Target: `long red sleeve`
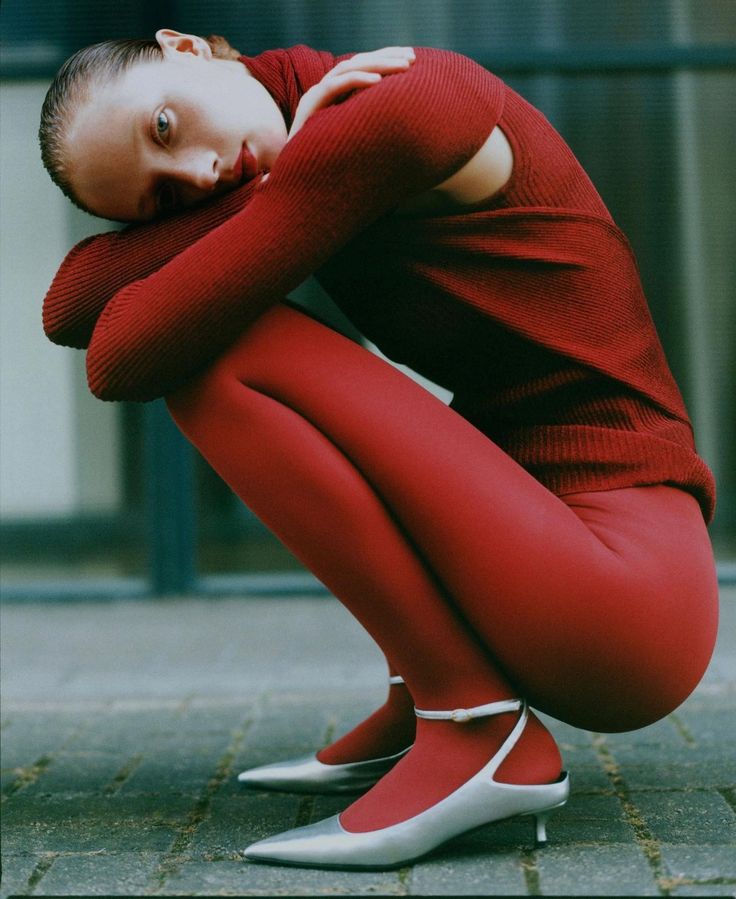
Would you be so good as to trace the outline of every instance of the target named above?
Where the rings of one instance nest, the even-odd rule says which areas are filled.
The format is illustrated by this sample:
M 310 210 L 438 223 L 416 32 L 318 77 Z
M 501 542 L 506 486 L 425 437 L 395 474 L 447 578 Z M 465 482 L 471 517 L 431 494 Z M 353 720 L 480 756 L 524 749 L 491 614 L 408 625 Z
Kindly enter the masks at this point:
M 266 185 L 257 190 L 245 208 L 179 254 L 153 274 L 119 291 L 108 303 L 95 328 L 86 358 L 90 388 L 99 398 L 147 400 L 170 392 L 229 345 L 259 314 L 299 284 L 359 232 L 405 198 L 434 186 L 459 168 L 480 147 L 500 117 L 503 99 L 503 83 L 471 60 L 445 51 L 420 49 L 409 71 L 384 78 L 379 84 L 315 115 L 282 152 Z
M 252 196 L 258 181 L 252 181 L 240 188 L 220 197 L 216 201 L 152 223 L 131 226 L 119 231 L 95 235 L 80 241 L 65 257 L 50 286 L 43 303 L 43 328 L 50 340 L 58 344 L 78 348 L 87 348 L 99 315 L 114 295 L 132 282 L 146 278 L 187 247 L 242 209 Z

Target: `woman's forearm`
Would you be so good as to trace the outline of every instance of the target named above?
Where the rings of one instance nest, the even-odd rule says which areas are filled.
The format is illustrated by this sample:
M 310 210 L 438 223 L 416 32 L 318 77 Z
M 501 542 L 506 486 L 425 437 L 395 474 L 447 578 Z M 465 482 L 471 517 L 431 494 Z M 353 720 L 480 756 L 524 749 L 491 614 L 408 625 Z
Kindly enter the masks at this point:
M 247 206 L 150 275 L 118 292 L 107 305 L 94 330 L 88 354 L 88 373 L 91 390 L 102 399 L 151 399 L 171 391 L 230 345 L 251 321 L 314 272 L 355 235 L 406 198 L 436 185 L 454 172 L 476 152 L 500 118 L 503 101 L 503 83 L 472 61 L 445 51 L 419 50 L 412 68 L 315 115 L 280 155 L 268 181 Z
M 250 183 L 207 204 L 152 223 L 130 226 L 120 231 L 101 234 L 86 238 L 70 250 L 55 276 L 43 301 L 43 324 L 45 333 L 54 343 L 77 348 L 87 347 L 98 318 L 108 302 L 122 289 L 134 282 L 147 277 L 214 228 L 242 209 L 252 195 L 257 182 Z

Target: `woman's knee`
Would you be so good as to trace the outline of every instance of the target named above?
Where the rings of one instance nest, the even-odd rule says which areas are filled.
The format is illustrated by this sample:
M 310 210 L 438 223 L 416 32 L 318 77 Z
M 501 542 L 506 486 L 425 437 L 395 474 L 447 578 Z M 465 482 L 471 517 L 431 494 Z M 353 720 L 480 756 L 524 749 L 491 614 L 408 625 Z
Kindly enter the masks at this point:
M 168 410 L 174 419 L 184 431 L 187 424 L 192 424 L 202 417 L 211 417 L 220 406 L 227 387 L 235 378 L 234 370 L 227 360 L 227 353 L 216 360 L 209 366 L 191 378 L 183 385 L 165 398 Z
M 282 369 L 290 370 L 292 363 L 303 347 L 314 343 L 316 331 L 334 334 L 329 328 L 314 321 L 303 313 L 289 306 L 279 305 L 263 314 L 206 368 L 194 376 L 182 387 L 167 397 L 167 403 L 172 412 L 209 402 L 213 396 L 221 396 L 224 386 L 235 381 L 244 384 L 271 376 Z

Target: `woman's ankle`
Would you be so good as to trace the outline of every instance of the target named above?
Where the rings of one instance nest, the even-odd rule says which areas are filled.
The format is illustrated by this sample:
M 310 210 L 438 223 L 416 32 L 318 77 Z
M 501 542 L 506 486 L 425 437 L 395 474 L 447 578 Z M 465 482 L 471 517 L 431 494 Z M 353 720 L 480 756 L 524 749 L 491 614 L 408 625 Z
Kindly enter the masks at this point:
M 562 758 L 557 744 L 551 733 L 536 715 L 530 710 L 525 728 L 514 748 L 497 769 L 494 779 L 500 782 L 515 784 L 537 784 L 550 783 L 558 779 L 562 770 Z
M 351 832 L 364 832 L 391 826 L 421 813 L 451 795 L 491 762 L 519 720 L 519 712 L 509 712 L 491 717 L 480 717 L 465 723 L 445 720 L 418 720 L 416 741 L 410 752 L 369 791 L 341 814 L 340 819 L 344 828 Z M 523 785 L 548 783 L 558 779 L 561 766 L 559 751 L 550 733 L 531 712 L 526 725 L 515 746 L 493 776 L 496 781 Z

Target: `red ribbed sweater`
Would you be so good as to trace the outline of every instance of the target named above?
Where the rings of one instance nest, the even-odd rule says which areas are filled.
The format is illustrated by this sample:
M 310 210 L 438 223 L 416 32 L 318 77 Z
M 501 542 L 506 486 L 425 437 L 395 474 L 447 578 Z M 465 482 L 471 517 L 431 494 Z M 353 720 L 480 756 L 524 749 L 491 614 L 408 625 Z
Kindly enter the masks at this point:
M 499 79 L 467 58 L 449 52 L 419 48 L 413 67 L 314 115 L 282 152 L 266 184 L 256 180 L 212 204 L 163 221 L 85 240 L 67 256 L 44 301 L 44 330 L 53 341 L 88 349 L 89 388 L 102 399 L 148 400 L 170 392 L 226 348 L 256 317 L 313 272 L 357 326 L 392 358 L 408 364 L 454 392 L 453 406 L 557 494 L 670 482 L 694 493 L 709 521 L 715 504 L 712 474 L 695 451 L 690 423 L 649 314 L 631 249 L 571 151 L 545 118 Z M 459 214 L 421 217 L 390 214 L 400 202 L 445 180 L 475 153 L 498 124 L 514 149 L 514 174 L 501 193 Z M 329 54 L 298 46 L 242 60 L 276 99 L 289 123 L 301 95 L 339 60 Z

